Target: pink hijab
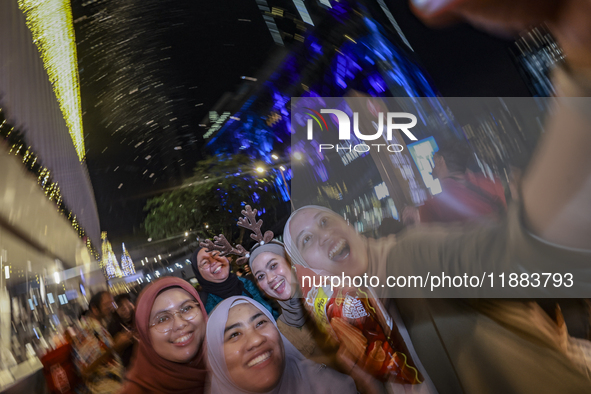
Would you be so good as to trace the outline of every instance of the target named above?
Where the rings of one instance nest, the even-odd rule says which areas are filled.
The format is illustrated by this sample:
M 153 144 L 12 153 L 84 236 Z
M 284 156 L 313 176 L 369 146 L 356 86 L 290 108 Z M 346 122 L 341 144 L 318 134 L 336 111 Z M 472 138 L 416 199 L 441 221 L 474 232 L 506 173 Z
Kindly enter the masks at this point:
M 206 346 L 204 342 L 193 360 L 185 364 L 168 361 L 157 354 L 151 345 L 149 330 L 149 317 L 156 297 L 165 289 L 179 287 L 191 294 L 199 303 L 203 315 L 206 320 L 207 314 L 196 290 L 187 281 L 173 277 L 167 277 L 156 281 L 143 290 L 136 304 L 136 311 L 135 320 L 136 330 L 139 336 L 139 342 L 136 347 L 131 369 L 126 376 L 126 382 L 120 394 L 152 393 L 197 394 L 205 392 L 208 371 L 206 363 Z

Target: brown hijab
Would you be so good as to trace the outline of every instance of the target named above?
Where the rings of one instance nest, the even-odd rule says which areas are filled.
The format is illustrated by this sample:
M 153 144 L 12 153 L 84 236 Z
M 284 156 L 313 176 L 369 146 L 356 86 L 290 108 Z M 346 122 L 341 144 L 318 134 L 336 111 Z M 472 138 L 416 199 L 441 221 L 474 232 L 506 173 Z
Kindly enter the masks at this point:
M 169 288 L 180 287 L 189 293 L 199 302 L 202 314 L 207 320 L 207 314 L 196 290 L 187 281 L 173 277 L 167 277 L 156 281 L 143 290 L 137 302 L 135 318 L 136 330 L 139 336 L 139 340 L 132 363 L 132 367 L 126 376 L 126 382 L 120 394 L 153 393 L 160 393 L 181 394 L 186 393 L 197 394 L 205 392 L 208 373 L 206 361 L 206 346 L 204 342 L 193 360 L 185 364 L 168 361 L 157 354 L 151 345 L 149 330 L 149 317 L 156 297 L 163 291 Z

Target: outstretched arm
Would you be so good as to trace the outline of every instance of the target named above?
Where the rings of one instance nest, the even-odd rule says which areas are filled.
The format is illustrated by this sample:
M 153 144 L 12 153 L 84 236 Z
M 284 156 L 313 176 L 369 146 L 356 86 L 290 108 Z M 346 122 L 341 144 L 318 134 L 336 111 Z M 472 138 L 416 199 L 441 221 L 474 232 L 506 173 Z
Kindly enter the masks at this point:
M 522 187 L 525 221 L 529 230 L 546 241 L 568 247 L 591 249 L 591 99 L 584 96 L 591 96 L 591 0 L 417 0 L 412 3 L 413 11 L 429 25 L 438 25 L 463 20 L 485 30 L 497 33 L 512 34 L 546 22 L 563 49 L 567 60 L 566 66 L 556 71 L 554 77 L 559 98 L 546 127 L 546 131 L 523 179 Z

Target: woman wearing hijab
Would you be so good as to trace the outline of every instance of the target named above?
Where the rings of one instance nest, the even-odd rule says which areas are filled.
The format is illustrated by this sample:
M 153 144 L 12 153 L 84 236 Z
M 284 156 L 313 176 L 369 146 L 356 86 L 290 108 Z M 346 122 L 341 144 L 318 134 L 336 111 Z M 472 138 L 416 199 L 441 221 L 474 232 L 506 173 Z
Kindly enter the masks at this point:
M 263 305 L 249 298 L 242 296 L 235 296 L 227 299 L 220 303 L 213 312 L 207 326 L 208 357 L 212 373 L 211 394 L 242 393 L 262 393 L 301 394 L 320 393 L 351 394 L 356 393 L 355 383 L 352 379 L 331 369 L 308 360 L 279 332 L 273 317 Z
M 569 338 L 563 321 L 554 322 L 534 301 L 430 299 L 407 298 L 392 300 L 388 308 L 409 348 L 410 353 L 424 377 L 428 376 L 439 393 L 485 393 L 584 392 L 591 387 L 591 369 L 579 353 L 585 346 Z M 414 275 L 411 270 L 422 264 L 434 264 L 448 275 L 456 275 L 453 270 L 459 267 L 469 273 L 468 263 L 493 269 L 496 258 L 509 265 L 513 255 L 520 256 L 520 262 L 536 272 L 536 264 L 555 264 L 563 259 L 580 262 L 583 254 L 552 247 L 531 236 L 523 227 L 515 211 L 510 213 L 505 231 L 498 231 L 500 227 L 473 226 L 467 227 L 431 226 L 376 240 L 363 237 L 341 217 L 330 209 L 319 206 L 306 206 L 293 212 L 284 229 L 285 248 L 293 264 L 308 267 L 321 274 L 359 276 L 378 276 L 382 282 L 389 276 L 405 276 Z M 511 233 L 510 243 L 502 244 Z M 552 374 L 543 373 L 552 369 Z
M 205 335 L 207 315 L 196 290 L 187 282 L 179 278 L 167 277 L 156 281 L 145 289 L 138 298 L 135 319 L 136 328 L 139 338 L 131 369 L 126 377 L 126 382 L 120 394 L 156 393 L 171 394 L 183 393 L 190 394 L 205 393 L 207 378 Z
M 258 287 L 264 292 L 266 296 L 277 301 L 281 308 L 281 314 L 277 322 L 278 329 L 305 357 L 317 361 L 321 359 L 327 363 L 326 355 L 318 345 L 327 341 L 318 336 L 312 322 L 309 322 L 308 315 L 302 303 L 302 294 L 291 266 L 287 259 L 284 247 L 281 242 L 273 240 L 255 248 L 249 253 L 249 264 Z
M 208 314 L 223 300 L 233 296 L 239 296 L 243 295 L 254 299 L 265 306 L 268 311 L 272 313 L 275 319 L 279 316 L 278 312 L 273 309 L 268 300 L 263 297 L 257 288 L 255 284 L 245 277 L 239 277 L 235 274 L 230 272 L 230 263 L 226 256 L 222 256 L 216 251 L 209 252 L 203 247 L 199 247 L 193 254 L 191 260 L 192 268 L 197 279 L 202 288 L 202 299 L 205 305 L 205 309 Z

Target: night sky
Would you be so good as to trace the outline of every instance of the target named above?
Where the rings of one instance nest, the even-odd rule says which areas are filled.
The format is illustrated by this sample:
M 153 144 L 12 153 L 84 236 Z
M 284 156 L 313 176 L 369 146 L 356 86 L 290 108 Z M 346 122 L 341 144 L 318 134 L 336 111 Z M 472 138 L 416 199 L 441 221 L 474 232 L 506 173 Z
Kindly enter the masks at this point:
M 273 44 L 255 1 L 179 1 L 143 0 L 142 2 L 122 1 L 73 2 L 81 82 L 83 117 L 87 150 L 87 162 L 96 197 L 102 230 L 107 231 L 112 241 L 147 239 L 140 227 L 144 216 L 143 207 L 146 199 L 162 190 L 179 184 L 183 178 L 191 175 L 194 164 L 203 155 L 200 137 L 205 130 L 198 125 L 223 93 L 234 90 L 242 75 L 249 75 L 260 68 Z
M 181 183 L 184 178 L 190 176 L 194 165 L 204 154 L 202 135 L 206 129 L 198 125 L 225 92 L 234 92 L 242 81 L 241 76 L 254 76 L 267 60 L 275 45 L 255 0 L 176 1 L 160 0 L 125 0 L 109 1 L 73 0 L 73 6 L 81 82 L 83 118 L 87 150 L 87 163 L 96 196 L 102 230 L 107 231 L 117 254 L 122 241 L 138 245 L 146 242 L 147 237 L 140 228 L 144 216 L 143 207 L 147 198 Z M 404 0 L 385 0 L 413 48 L 416 59 L 426 70 L 443 96 L 529 96 L 528 91 L 509 55 L 510 42 L 494 39 L 467 26 L 460 26 L 435 32 L 423 26 L 411 13 Z M 284 8 L 294 13 L 293 2 L 268 0 L 269 5 Z

